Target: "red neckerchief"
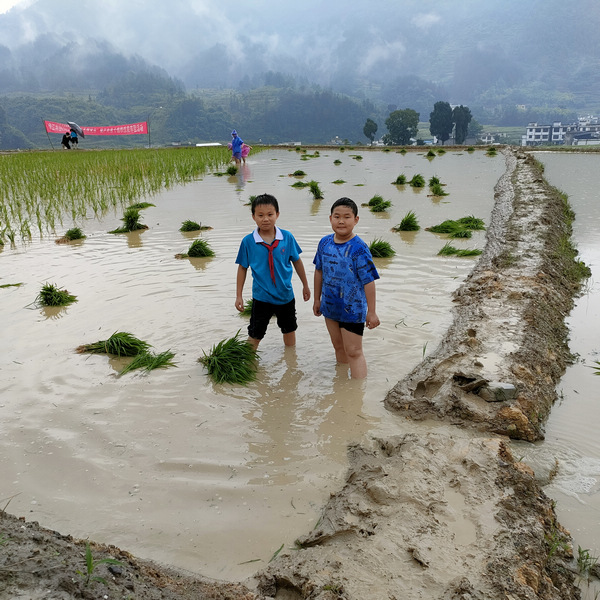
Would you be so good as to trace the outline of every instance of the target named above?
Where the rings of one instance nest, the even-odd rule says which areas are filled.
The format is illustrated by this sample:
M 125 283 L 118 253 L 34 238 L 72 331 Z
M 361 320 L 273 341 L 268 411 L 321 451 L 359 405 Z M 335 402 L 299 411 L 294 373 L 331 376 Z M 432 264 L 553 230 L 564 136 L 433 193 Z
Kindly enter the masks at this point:
M 273 253 L 274 249 L 278 246 L 280 240 L 276 239 L 269 246 L 265 241 L 259 243 L 268 249 L 268 259 L 270 274 L 273 282 L 276 287 L 276 282 L 274 266 L 274 262 Z

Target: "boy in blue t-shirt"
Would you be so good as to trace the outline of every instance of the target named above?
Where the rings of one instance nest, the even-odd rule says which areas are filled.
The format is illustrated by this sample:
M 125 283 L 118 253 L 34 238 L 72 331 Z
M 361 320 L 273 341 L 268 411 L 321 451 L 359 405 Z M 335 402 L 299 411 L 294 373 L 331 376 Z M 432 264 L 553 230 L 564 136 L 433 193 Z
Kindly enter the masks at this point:
M 366 243 L 352 231 L 359 221 L 357 204 L 345 196 L 336 201 L 331 208 L 330 222 L 334 233 L 326 236 L 320 240 L 314 260 L 315 267 L 313 312 L 317 316 L 323 315 L 335 352 L 338 363 L 349 364 L 352 378 L 364 378 L 367 374 L 367 367 L 362 348 L 362 340 L 365 324 L 370 329 L 377 327 L 380 323 L 376 313 L 376 299 L 375 280 L 380 278 L 374 264 L 371 253 Z
M 248 267 L 252 269 L 252 310 L 248 329 L 249 341 L 256 349 L 266 332 L 270 319 L 274 314 L 277 318 L 277 323 L 283 334 L 283 341 L 286 346 L 294 346 L 297 326 L 294 294 L 292 286 L 292 265 L 303 284 L 303 299 L 308 302 L 311 294 L 303 263 L 300 257 L 301 250 L 294 237 L 291 233 L 276 226 L 279 210 L 278 202 L 274 196 L 267 194 L 261 194 L 254 199 L 251 206 L 252 217 L 257 226 L 254 232 L 244 237 L 241 243 L 236 260 L 238 265 L 235 306 L 240 312 L 245 308 L 242 294 Z

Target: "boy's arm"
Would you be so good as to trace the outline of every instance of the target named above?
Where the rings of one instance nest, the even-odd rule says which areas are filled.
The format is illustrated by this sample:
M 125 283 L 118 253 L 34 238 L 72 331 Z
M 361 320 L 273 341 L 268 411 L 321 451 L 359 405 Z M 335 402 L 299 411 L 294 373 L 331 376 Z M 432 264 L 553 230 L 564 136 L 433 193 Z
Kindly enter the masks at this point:
M 238 268 L 236 282 L 236 295 L 235 306 L 237 310 L 241 312 L 244 308 L 244 304 L 242 294 L 244 285 L 246 278 L 247 273 L 247 269 L 238 264 Z
M 372 329 L 376 327 L 381 323 L 376 313 L 376 294 L 375 281 L 371 281 L 371 282 L 365 285 L 364 288 L 367 304 L 367 310 L 366 325 L 368 329 Z
M 299 258 L 298 260 L 292 263 L 294 268 L 300 279 L 303 285 L 303 297 L 304 301 L 309 301 L 311 294 L 304 266 L 302 260 Z
M 321 305 L 322 281 L 322 270 L 315 269 L 314 278 L 314 293 L 313 312 L 315 316 L 321 316 L 320 303 Z

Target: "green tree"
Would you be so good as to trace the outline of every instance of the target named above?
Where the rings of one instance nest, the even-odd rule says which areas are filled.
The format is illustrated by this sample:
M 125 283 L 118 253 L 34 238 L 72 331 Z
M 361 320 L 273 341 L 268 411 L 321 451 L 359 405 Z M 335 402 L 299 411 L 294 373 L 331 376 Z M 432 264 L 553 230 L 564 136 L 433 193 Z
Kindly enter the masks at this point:
M 374 139 L 376 131 L 377 133 L 378 126 L 371 118 L 367 118 L 366 122 L 363 128 L 363 132 L 366 137 L 370 140 L 372 146 Z
M 403 110 L 396 110 L 391 112 L 385 123 L 389 133 L 383 136 L 383 140 L 386 145 L 405 145 L 410 143 L 411 137 L 415 137 L 418 131 L 419 113 L 411 109 L 407 108 Z
M 452 112 L 452 117 L 455 127 L 455 144 L 463 144 L 467 136 L 469 125 L 472 119 L 472 115 L 470 109 L 462 105 L 455 107 Z
M 439 101 L 435 103 L 433 112 L 430 113 L 430 133 L 435 136 L 443 143 L 448 140 L 452 132 L 453 126 L 453 112 L 449 103 L 444 101 Z
M 476 119 L 472 119 L 468 125 L 467 136 L 468 137 L 478 138 L 483 130 L 483 126 Z

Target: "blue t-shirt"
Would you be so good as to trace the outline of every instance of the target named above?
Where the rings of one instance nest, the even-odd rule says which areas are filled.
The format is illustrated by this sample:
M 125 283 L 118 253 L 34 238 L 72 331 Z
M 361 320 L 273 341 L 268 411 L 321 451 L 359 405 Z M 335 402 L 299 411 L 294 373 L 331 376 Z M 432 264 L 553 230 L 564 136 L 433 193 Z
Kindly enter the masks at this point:
M 269 250 L 261 244 L 262 240 L 257 229 L 242 239 L 235 263 L 245 268 L 251 267 L 253 280 L 252 289 L 252 297 L 257 300 L 279 305 L 286 304 L 294 299 L 294 294 L 292 286 L 293 263 L 299 260 L 302 251 L 291 232 L 276 227 L 276 240 L 279 240 L 278 246 L 273 250 L 273 256 L 275 284 L 272 279 L 269 264 Z
M 330 234 L 320 240 L 314 262 L 316 269 L 322 271 L 321 313 L 326 317 L 339 322 L 362 323 L 366 322 L 367 308 L 366 296 L 364 290 L 365 285 L 379 278 L 368 245 L 356 235 L 345 243 L 339 244 L 334 241 L 334 234 Z

